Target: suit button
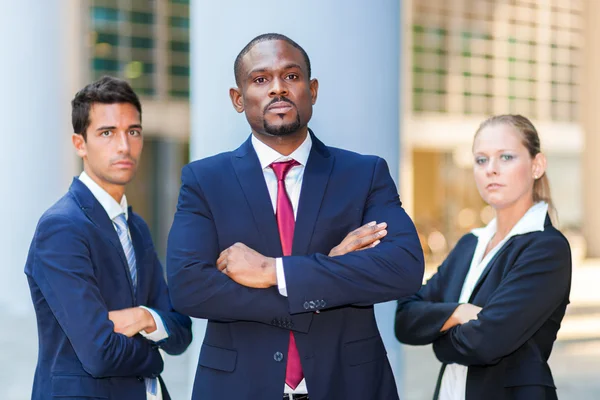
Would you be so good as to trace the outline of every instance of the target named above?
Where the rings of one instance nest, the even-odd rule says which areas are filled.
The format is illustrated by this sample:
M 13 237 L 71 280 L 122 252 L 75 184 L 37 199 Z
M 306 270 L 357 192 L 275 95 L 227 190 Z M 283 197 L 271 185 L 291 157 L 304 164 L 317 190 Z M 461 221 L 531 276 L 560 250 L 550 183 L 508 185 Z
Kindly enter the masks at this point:
M 281 362 L 283 359 L 283 354 L 279 351 L 274 354 L 274 360 L 278 362 Z
M 314 309 L 315 307 L 315 303 L 314 301 L 310 301 L 309 304 L 310 309 Z
M 307 311 L 310 307 L 310 306 L 308 302 L 306 302 L 304 303 L 304 307 Z
M 141 382 L 144 381 L 144 378 L 140 376 L 139 377 L 138 375 L 137 380 Z

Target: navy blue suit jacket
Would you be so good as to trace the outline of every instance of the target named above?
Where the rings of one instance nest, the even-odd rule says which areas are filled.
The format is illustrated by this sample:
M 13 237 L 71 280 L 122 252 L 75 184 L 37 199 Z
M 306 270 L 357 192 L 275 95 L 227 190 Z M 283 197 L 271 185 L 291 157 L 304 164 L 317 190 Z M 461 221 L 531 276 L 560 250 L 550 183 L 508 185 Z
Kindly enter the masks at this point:
M 281 257 L 282 253 L 276 220 L 259 160 L 249 139 L 237 150 L 191 163 L 183 169 L 180 197 L 168 244 L 167 268 L 171 299 L 176 310 L 188 315 L 209 320 L 199 359 L 193 399 L 254 399 L 279 400 L 283 394 L 289 331 L 294 332 L 311 400 L 343 400 L 397 399 L 397 391 L 375 319 L 373 305 L 414 293 L 420 288 L 423 271 L 423 255 L 414 225 L 401 206 L 396 188 L 384 160 L 325 146 L 313 136 L 313 144 L 304 174 L 295 227 L 292 255 L 283 258 L 288 297 L 280 296 L 277 287 L 255 289 L 241 286 L 219 271 L 215 265 L 220 252 L 239 241 L 268 257 Z M 325 255 L 352 230 L 372 220 L 388 222 L 388 234 L 376 248 L 332 258 Z
M 105 210 L 83 183 L 75 178 L 69 192 L 41 216 L 31 245 L 25 269 L 37 318 L 39 341 L 39 356 L 34 380 L 32 400 L 63 398 L 75 399 L 92 398 L 118 400 L 146 400 L 146 391 L 143 377 L 158 377 L 164 366 L 158 347 L 170 354 L 178 354 L 184 351 L 191 341 L 191 322 L 189 318 L 174 311 L 170 303 L 162 268 L 156 256 L 148 227 L 138 215 L 129 210 L 129 227 L 136 255 L 138 282 L 135 296 L 125 255 L 114 227 Z M 140 305 L 150 307 L 160 315 L 170 336 L 156 345 L 139 334 L 130 338 L 113 332 L 114 325 L 108 318 L 108 312 Z M 170 399 L 163 385 L 164 399 Z
M 569 244 L 563 235 L 554 228 L 547 216 L 544 231 L 528 233 L 510 238 L 488 264 L 469 299 L 469 303 L 482 307 L 477 320 L 454 327 L 444 333 L 440 333 L 441 328 L 455 310 L 477 243 L 477 237 L 472 234 L 464 235 L 438 270 L 417 294 L 399 301 L 396 318 L 395 334 L 401 342 L 413 345 L 433 344 L 435 355 L 443 364 L 438 381 L 438 388 L 446 364 L 455 363 L 468 366 L 466 400 L 540 400 L 556 398 L 554 382 L 547 362 L 569 300 L 571 277 L 571 257 Z

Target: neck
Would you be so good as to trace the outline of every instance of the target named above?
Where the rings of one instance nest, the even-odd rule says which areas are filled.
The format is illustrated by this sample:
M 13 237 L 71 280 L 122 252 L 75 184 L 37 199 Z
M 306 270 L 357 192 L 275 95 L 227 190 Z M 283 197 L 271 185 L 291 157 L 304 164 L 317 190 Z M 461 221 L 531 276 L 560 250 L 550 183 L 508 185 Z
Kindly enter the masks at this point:
M 308 133 L 308 129 L 306 126 L 295 132 L 284 136 L 275 136 L 257 132 L 253 130 L 253 135 L 259 140 L 279 153 L 285 156 L 288 156 L 296 150 L 306 139 Z
M 109 194 L 116 202 L 120 204 L 123 196 L 125 192 L 125 185 L 120 185 L 112 184 L 102 180 L 94 174 L 89 171 L 89 169 L 84 166 L 84 170 L 89 177 L 97 184 Z
M 533 200 L 529 199 L 528 201 L 522 201 L 505 208 L 496 210 L 497 228 L 495 237 L 500 240 L 506 236 L 517 223 L 533 205 Z

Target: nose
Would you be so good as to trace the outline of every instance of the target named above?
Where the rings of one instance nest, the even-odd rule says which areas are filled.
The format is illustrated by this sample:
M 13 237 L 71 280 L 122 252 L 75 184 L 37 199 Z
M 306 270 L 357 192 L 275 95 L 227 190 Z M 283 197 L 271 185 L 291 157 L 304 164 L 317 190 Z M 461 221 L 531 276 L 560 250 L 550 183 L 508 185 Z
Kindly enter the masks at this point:
M 272 81 L 272 83 L 269 91 L 269 95 L 273 97 L 282 96 L 286 96 L 288 95 L 288 91 L 287 87 L 281 78 L 277 77 L 275 77 Z
M 487 164 L 486 173 L 488 176 L 497 175 L 498 173 L 498 160 L 494 157 L 492 157 Z
M 130 150 L 130 142 L 129 144 L 130 135 L 126 132 L 121 132 L 119 135 L 117 146 L 118 146 L 118 152 L 122 154 L 129 154 Z

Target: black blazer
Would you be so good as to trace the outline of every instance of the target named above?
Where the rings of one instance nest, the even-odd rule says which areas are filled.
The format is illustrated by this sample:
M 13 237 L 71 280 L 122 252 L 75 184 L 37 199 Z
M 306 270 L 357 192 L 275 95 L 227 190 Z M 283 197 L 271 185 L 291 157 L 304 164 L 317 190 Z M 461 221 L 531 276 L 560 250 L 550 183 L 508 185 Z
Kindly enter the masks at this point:
M 395 325 L 396 338 L 403 343 L 414 345 L 432 344 L 436 357 L 443 363 L 434 397 L 437 398 L 442 374 L 447 364 L 455 363 L 468 366 L 466 400 L 521 399 L 525 400 L 556 399 L 556 392 L 551 372 L 547 363 L 569 300 L 571 277 L 571 258 L 570 247 L 565 237 L 553 227 L 547 215 L 544 230 L 515 236 L 509 239 L 488 264 L 469 299 L 470 303 L 483 308 L 477 319 L 440 334 L 440 329 L 458 305 L 459 296 L 477 244 L 477 237 L 472 234 L 463 236 L 432 278 L 414 295 L 398 301 Z

